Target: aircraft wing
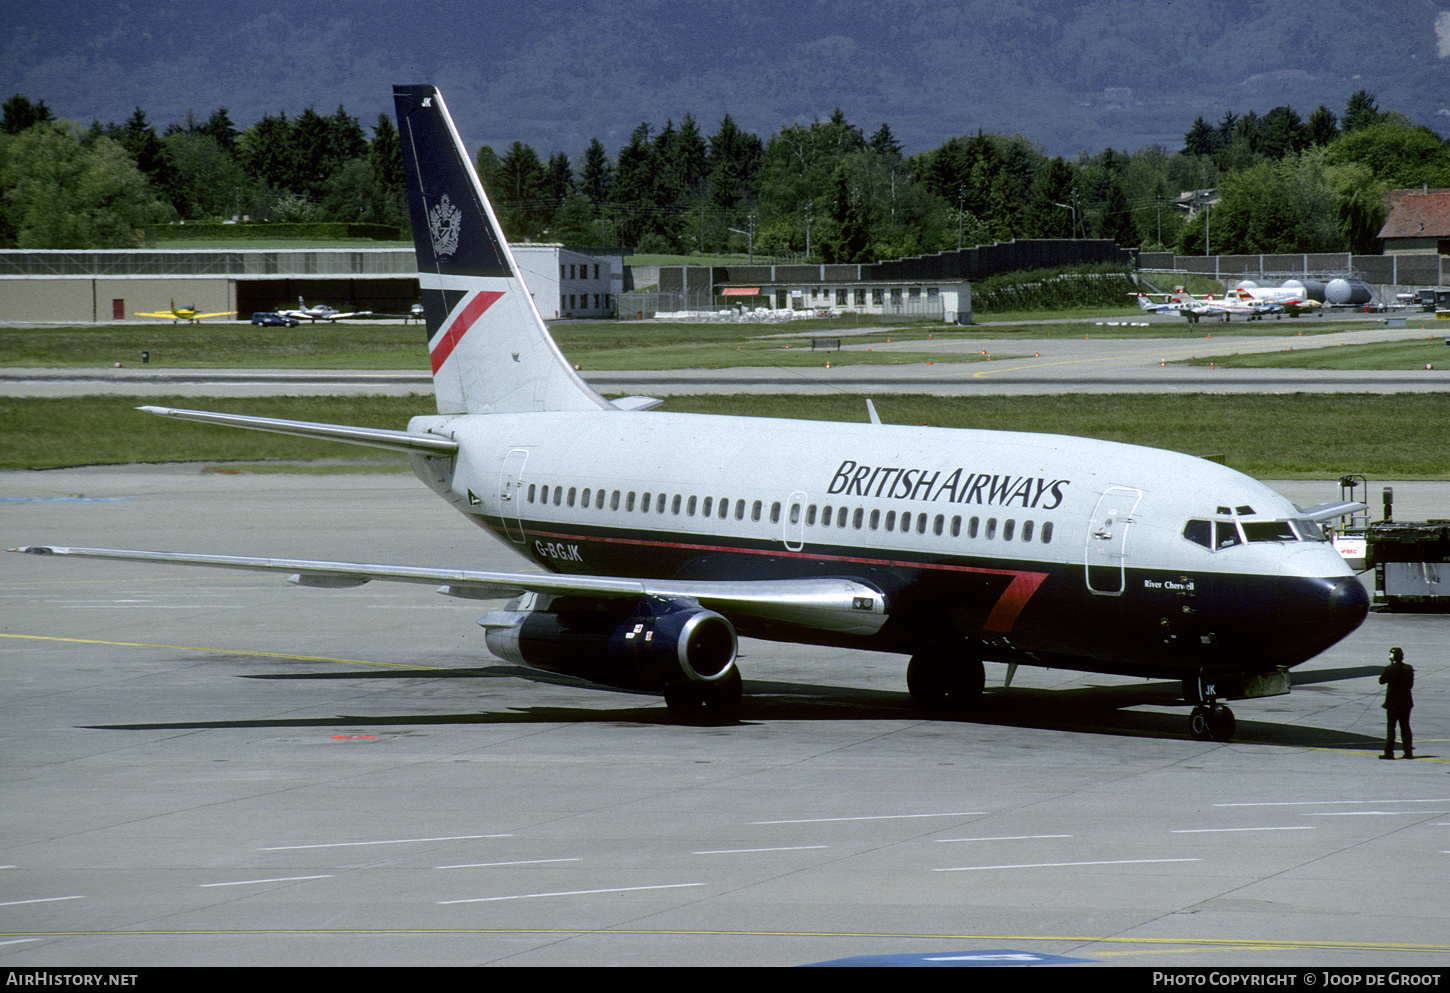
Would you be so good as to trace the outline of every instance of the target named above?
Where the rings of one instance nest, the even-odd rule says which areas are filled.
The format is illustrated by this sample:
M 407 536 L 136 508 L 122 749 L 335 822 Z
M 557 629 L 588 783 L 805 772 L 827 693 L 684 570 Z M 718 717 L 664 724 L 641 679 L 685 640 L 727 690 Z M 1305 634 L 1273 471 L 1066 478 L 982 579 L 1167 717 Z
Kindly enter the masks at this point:
M 233 315 L 237 312 L 219 312 L 203 313 L 169 312 L 135 312 L 134 317 L 149 317 L 170 320 L 184 320 L 194 322 L 206 318 Z
M 468 599 L 508 599 L 526 592 L 614 599 L 650 596 L 691 599 L 719 613 L 803 625 L 821 630 L 862 635 L 873 634 L 885 623 L 888 608 L 884 594 L 875 586 L 847 578 L 819 578 L 749 581 L 687 581 L 615 578 L 557 574 L 489 571 L 276 558 L 53 546 L 23 546 L 10 551 L 38 555 L 57 555 L 283 573 L 296 585 L 317 588 L 348 588 L 376 580 L 438 585 L 443 594 Z

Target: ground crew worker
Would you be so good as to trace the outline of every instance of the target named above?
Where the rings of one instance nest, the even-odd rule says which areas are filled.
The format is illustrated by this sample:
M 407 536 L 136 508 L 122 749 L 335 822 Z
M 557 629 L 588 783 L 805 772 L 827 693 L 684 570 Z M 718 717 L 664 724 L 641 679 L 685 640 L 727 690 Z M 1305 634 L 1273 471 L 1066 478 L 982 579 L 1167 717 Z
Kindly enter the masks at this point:
M 1397 722 L 1403 745 L 1403 756 L 1407 759 L 1413 758 L 1412 738 L 1409 719 L 1413 705 L 1412 692 L 1414 669 L 1404 662 L 1404 653 L 1400 647 L 1392 647 L 1389 653 L 1390 663 L 1382 672 L 1379 682 L 1387 687 L 1383 707 L 1386 711 L 1387 727 L 1383 759 L 1393 759 Z

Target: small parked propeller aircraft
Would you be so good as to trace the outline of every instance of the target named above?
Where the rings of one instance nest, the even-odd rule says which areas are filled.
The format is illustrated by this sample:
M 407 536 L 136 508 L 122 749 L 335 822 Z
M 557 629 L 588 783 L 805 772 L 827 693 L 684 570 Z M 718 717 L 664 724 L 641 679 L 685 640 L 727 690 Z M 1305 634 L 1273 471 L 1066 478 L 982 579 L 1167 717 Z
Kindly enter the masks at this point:
M 138 312 L 133 316 L 169 319 L 174 323 L 181 321 L 187 321 L 191 323 L 199 323 L 202 319 L 235 315 L 236 311 L 202 313 L 198 312 L 194 305 L 190 307 L 177 308 L 172 298 L 169 310 L 164 312 Z

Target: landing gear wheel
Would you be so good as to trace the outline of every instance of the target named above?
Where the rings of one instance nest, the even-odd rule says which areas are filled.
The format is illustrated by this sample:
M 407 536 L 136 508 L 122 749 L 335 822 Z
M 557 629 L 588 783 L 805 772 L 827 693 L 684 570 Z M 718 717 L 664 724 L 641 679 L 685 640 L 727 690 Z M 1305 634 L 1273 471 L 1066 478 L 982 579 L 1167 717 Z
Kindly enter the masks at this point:
M 933 655 L 916 655 L 911 658 L 907 671 L 908 689 L 914 704 L 931 712 L 958 715 L 967 713 L 979 703 L 985 685 L 985 673 L 982 661 L 975 659 L 961 660 Z
M 1213 740 L 1220 742 L 1228 742 L 1232 740 L 1236 732 L 1236 719 L 1231 709 L 1222 705 L 1215 705 L 1210 711 L 1208 720 L 1210 734 Z
M 1195 740 L 1225 742 L 1231 741 L 1236 732 L 1236 720 L 1231 709 L 1221 704 L 1201 704 L 1192 710 L 1189 722 L 1191 735 Z
M 665 688 L 664 695 L 666 705 L 673 716 L 686 723 L 704 725 L 720 725 L 733 723 L 737 720 L 742 699 L 743 684 L 738 670 L 733 669 L 724 679 L 709 683 L 685 683 Z
M 1193 708 L 1189 720 L 1189 726 L 1191 737 L 1195 740 L 1204 741 L 1211 740 L 1208 717 L 1209 709 L 1207 705 L 1201 704 Z

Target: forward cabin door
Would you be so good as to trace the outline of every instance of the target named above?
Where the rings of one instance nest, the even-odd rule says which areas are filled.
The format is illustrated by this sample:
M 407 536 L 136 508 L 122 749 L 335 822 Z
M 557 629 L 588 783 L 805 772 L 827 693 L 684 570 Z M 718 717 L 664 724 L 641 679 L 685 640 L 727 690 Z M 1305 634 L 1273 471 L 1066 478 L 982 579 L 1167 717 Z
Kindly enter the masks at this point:
M 523 496 L 521 478 L 523 468 L 528 456 L 528 449 L 515 449 L 510 451 L 506 458 L 500 473 L 498 495 L 499 514 L 503 521 L 507 536 L 516 543 L 521 544 L 525 541 L 521 518 L 523 511 Z
M 1121 595 L 1125 589 L 1126 563 L 1128 552 L 1127 541 L 1134 512 L 1142 497 L 1142 490 L 1123 487 L 1109 487 L 1099 500 L 1090 520 L 1085 550 L 1085 581 L 1090 592 L 1102 595 Z

